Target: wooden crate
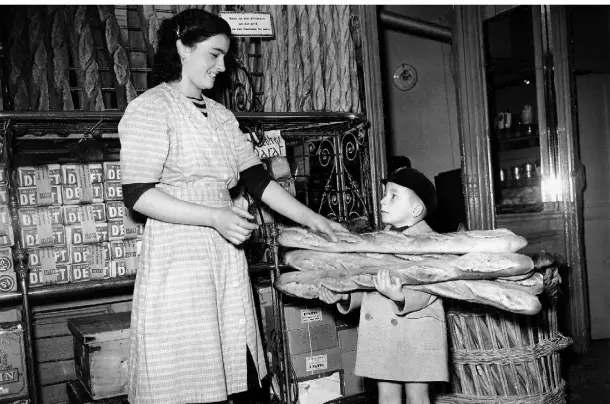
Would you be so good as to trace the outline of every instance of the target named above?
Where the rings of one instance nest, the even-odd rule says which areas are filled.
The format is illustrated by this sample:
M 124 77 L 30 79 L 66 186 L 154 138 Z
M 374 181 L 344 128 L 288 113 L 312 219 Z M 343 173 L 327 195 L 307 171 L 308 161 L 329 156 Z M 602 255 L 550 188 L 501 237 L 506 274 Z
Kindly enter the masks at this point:
M 69 400 L 69 404 L 129 404 L 126 396 L 115 397 L 101 400 L 93 400 L 89 395 L 82 385 L 78 380 L 74 380 L 67 383 L 67 393 Z
M 123 395 L 127 394 L 127 372 L 129 349 L 130 312 L 125 312 L 69 319 L 68 326 L 74 338 L 74 358 L 77 377 L 90 395 L 95 400 Z

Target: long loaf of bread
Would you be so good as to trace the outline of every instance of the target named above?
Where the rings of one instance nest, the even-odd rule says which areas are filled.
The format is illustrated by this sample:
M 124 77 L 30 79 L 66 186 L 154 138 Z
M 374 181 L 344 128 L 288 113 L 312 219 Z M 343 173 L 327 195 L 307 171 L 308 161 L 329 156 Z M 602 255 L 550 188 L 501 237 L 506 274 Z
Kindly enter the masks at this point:
M 516 286 L 510 282 L 502 282 L 482 280 L 456 280 L 423 285 L 409 285 L 408 288 L 425 292 L 446 298 L 450 298 L 488 305 L 519 314 L 536 314 L 541 310 L 541 304 L 535 295 L 542 290 L 541 280 L 538 276 L 534 278 L 538 285 L 527 287 L 522 285 Z M 334 292 L 341 293 L 351 292 L 361 289 L 372 289 L 372 275 L 366 274 L 353 276 L 339 275 L 329 270 L 315 270 L 305 272 L 297 271 L 282 274 L 275 282 L 274 287 L 287 295 L 310 299 L 318 298 L 321 284 Z
M 349 275 L 365 273 L 376 274 L 379 269 L 387 267 L 392 273 L 407 275 L 405 284 L 432 283 L 460 279 L 485 279 L 526 274 L 532 271 L 534 267 L 532 259 L 527 256 L 516 253 L 469 253 L 461 256 L 449 255 L 450 259 L 440 259 L 436 257 L 420 256 L 424 258 L 416 261 L 408 261 L 390 254 L 380 254 L 376 257 L 364 254 L 348 253 L 335 253 L 301 250 L 288 251 L 284 256 L 284 260 L 287 265 L 302 271 L 307 271 L 319 269 L 332 270 Z
M 516 252 L 527 245 L 527 240 L 507 229 L 483 230 L 440 234 L 432 233 L 411 236 L 392 231 L 381 231 L 361 234 L 345 233 L 337 233 L 338 242 L 333 242 L 324 234 L 297 227 L 283 229 L 278 238 L 278 242 L 283 246 L 304 249 L 331 252 L 364 252 L 402 254 L 436 254 L 440 253 L 463 254 L 474 252 L 499 253 L 506 252 Z

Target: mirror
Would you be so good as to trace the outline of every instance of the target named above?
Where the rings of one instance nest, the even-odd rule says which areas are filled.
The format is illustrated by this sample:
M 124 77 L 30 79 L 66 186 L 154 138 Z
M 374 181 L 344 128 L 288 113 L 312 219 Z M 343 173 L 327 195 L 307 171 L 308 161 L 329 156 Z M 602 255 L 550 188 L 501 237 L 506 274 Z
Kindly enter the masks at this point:
M 554 132 L 547 123 L 554 121 L 545 107 L 549 102 L 552 69 L 544 68 L 550 65 L 544 58 L 546 46 L 543 40 L 543 21 L 540 6 L 519 6 L 485 21 L 483 25 L 488 98 L 491 159 L 494 187 L 494 196 L 497 214 L 544 211 L 546 203 L 558 201 L 555 180 L 557 147 Z

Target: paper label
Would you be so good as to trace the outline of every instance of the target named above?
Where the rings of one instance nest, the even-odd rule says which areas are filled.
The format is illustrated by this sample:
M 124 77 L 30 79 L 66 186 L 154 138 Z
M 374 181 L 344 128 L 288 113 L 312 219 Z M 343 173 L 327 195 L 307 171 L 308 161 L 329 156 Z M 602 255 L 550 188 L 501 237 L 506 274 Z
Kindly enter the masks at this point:
M 311 372 L 327 369 L 328 365 L 327 356 L 325 353 L 324 355 L 315 355 L 310 357 L 306 357 L 306 371 Z
M 129 240 L 124 242 L 125 254 L 126 273 L 128 276 L 136 274 L 139 267 L 139 260 L 138 255 L 139 257 L 138 248 L 138 240 Z
M 322 321 L 323 319 L 323 314 L 321 309 L 305 309 L 301 310 L 301 323 L 308 323 Z
M 53 204 L 54 200 L 52 193 L 51 180 L 50 181 L 48 166 L 37 166 L 35 169 L 36 180 L 36 184 L 37 202 L 39 206 L 48 206 Z
M 257 155 L 260 159 L 265 159 L 270 158 L 276 156 L 286 156 L 286 147 L 284 139 L 283 139 L 279 130 L 273 130 L 264 132 L 264 139 L 262 139 L 262 144 L 259 146 L 254 146 L 254 150 Z M 251 134 L 247 137 L 249 141 L 252 141 L 251 135 L 256 138 L 256 134 Z M 261 141 L 260 139 L 256 139 L 257 143 Z
M 90 280 L 101 280 L 107 278 L 108 274 L 105 272 L 108 267 L 107 262 L 104 251 L 105 249 L 103 245 L 99 244 L 90 245 L 91 249 L 91 267 Z

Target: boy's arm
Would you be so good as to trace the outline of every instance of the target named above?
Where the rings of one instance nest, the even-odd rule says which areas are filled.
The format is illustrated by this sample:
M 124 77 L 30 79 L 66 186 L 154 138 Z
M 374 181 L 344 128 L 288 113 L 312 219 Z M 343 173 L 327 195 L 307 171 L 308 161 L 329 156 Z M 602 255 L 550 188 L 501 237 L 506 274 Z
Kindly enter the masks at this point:
M 349 296 L 347 300 L 337 302 L 337 307 L 339 312 L 343 314 L 347 314 L 356 309 L 360 308 L 362 303 L 362 299 L 364 294 L 363 292 L 353 292 L 348 295 Z
M 404 286 L 402 290 L 405 298 L 404 302 L 395 302 L 395 314 L 403 316 L 408 314 L 422 309 L 426 307 L 435 302 L 439 298 L 436 296 L 428 293 L 414 290 Z

